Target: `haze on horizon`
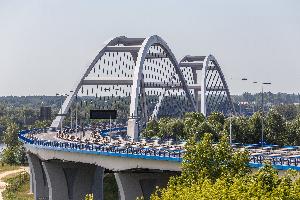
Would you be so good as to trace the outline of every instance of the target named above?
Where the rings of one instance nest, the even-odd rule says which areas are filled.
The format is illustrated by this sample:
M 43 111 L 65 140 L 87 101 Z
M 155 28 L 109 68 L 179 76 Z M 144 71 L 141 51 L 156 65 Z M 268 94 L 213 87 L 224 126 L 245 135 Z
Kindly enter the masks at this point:
M 233 0 L 182 1 L 172 0 L 158 1 L 160 0 L 144 1 L 137 0 L 123 1 L 109 0 L 111 1 L 47 0 L 42 1 L 34 0 L 0 0 L 0 96 L 17 95 L 54 95 L 58 92 L 65 92 L 73 89 L 85 69 L 92 61 L 102 46 L 103 42 L 110 38 L 122 35 L 130 37 L 145 37 L 155 34 L 161 36 L 169 45 L 179 61 L 185 55 L 205 55 L 212 54 L 218 59 L 230 88 L 231 94 L 239 94 L 245 91 L 252 92 L 260 92 L 260 86 L 250 83 L 254 81 L 273 82 L 264 89 L 274 92 L 296 93 L 300 92 L 300 32 L 300 0 L 249 0 L 245 1 Z M 249 81 L 241 81 L 245 76 Z

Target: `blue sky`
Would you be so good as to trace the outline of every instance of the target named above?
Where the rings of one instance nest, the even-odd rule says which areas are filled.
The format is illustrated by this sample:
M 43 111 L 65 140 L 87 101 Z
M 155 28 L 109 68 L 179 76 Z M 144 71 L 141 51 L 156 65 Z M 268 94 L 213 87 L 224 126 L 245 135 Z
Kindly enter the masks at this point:
M 155 34 L 159 35 L 168 43 L 178 60 L 186 54 L 195 55 L 204 55 L 213 54 L 218 59 L 233 94 L 237 94 L 245 91 L 256 92 L 260 90 L 259 85 L 250 84 L 254 81 L 265 81 L 273 83 L 265 88 L 274 92 L 281 92 L 296 93 L 300 92 L 300 25 L 300 0 L 251 0 L 247 1 L 233 0 L 182 1 L 170 0 L 153 0 L 149 1 L 135 0 L 120 1 L 114 0 L 105 1 L 95 0 L 84 1 L 72 0 L 25 0 L 0 0 L 0 95 L 53 95 L 57 92 L 63 92 L 71 90 L 87 66 L 92 60 L 100 49 L 104 41 L 115 36 L 124 35 L 131 37 L 143 37 Z M 247 77 L 249 81 L 240 81 L 242 77 Z

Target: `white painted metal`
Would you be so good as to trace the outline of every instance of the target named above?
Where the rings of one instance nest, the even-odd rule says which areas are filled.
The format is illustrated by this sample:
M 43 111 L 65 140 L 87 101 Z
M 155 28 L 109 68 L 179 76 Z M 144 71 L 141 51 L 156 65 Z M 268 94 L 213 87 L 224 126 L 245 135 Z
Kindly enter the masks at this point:
M 155 35 L 145 39 L 140 50 L 139 50 L 135 68 L 134 69 L 133 82 L 131 95 L 130 112 L 130 117 L 128 121 L 127 134 L 133 138 L 136 139 L 138 136 L 138 131 L 139 133 L 137 121 L 138 96 L 140 88 L 140 85 L 142 77 L 142 73 L 144 62 L 146 58 L 147 53 L 152 45 L 157 44 L 155 45 L 159 44 L 165 51 L 167 53 L 170 60 L 175 68 L 176 72 L 178 75 L 180 82 L 182 83 L 183 89 L 186 93 L 188 99 L 192 104 L 192 105 L 195 111 L 196 110 L 196 106 L 194 101 L 189 91 L 186 83 L 182 73 L 179 67 L 176 59 L 174 55 L 171 51 L 166 42 L 156 35 Z
M 86 85 L 131 85 L 131 99 L 128 126 L 128 135 L 134 138 L 138 137 L 137 113 L 138 103 L 138 93 L 145 92 L 144 88 L 162 88 L 164 93 L 170 89 L 180 88 L 184 90 L 188 100 L 192 106 L 192 110 L 198 111 L 200 110 L 206 117 L 206 91 L 226 91 L 228 97 L 231 97 L 223 74 L 217 61 L 212 55 L 206 56 L 185 56 L 179 64 L 166 42 L 156 34 L 147 38 L 128 38 L 124 36 L 117 37 L 105 43 L 104 46 L 85 71 L 79 81 L 75 86 L 73 91 L 69 93 L 60 110 L 61 116 L 57 116 L 50 126 L 53 128 L 58 128 L 61 124 L 81 86 Z M 113 78 L 97 77 L 92 77 L 88 76 L 93 68 L 106 52 L 130 52 L 135 63 L 132 78 L 123 78 L 117 77 Z M 156 59 L 165 58 L 169 58 L 179 79 L 179 83 L 145 82 L 142 80 L 143 66 L 146 59 Z M 214 87 L 206 88 L 206 74 L 208 70 L 217 70 L 223 82 L 223 87 Z M 188 84 L 183 76 L 181 68 L 190 67 L 193 71 L 194 84 Z M 154 45 L 159 45 L 164 51 L 164 53 L 149 53 L 149 48 Z M 152 118 L 156 116 L 163 99 L 163 95 L 159 100 L 153 112 Z M 197 74 L 200 69 L 202 75 L 200 81 L 198 80 Z M 195 98 L 191 95 L 190 90 L 194 90 Z M 199 104 L 199 94 L 200 92 L 200 107 Z M 146 107 L 142 109 L 146 112 L 147 108 Z M 144 116 L 145 121 L 149 116 Z M 209 64 L 213 62 L 214 66 Z M 230 103 L 232 104 L 231 99 L 229 98 Z M 141 94 L 144 100 L 145 101 L 143 94 Z
M 107 52 L 135 52 L 139 51 L 140 47 L 141 46 L 107 46 L 105 50 Z
M 105 49 L 106 46 L 113 43 L 117 43 L 121 41 L 123 38 L 123 40 L 127 38 L 125 36 L 121 36 L 113 39 L 106 43 L 104 43 L 104 46 L 97 55 L 92 62 L 85 71 L 83 76 L 79 79 L 79 82 L 75 85 L 75 89 L 72 93 L 71 91 L 68 96 L 64 102 L 62 108 L 62 112 L 61 110 L 58 112 L 66 115 L 75 97 L 79 90 L 82 85 L 83 80 L 86 78 L 92 69 L 98 61 L 104 54 L 106 50 Z M 52 123 L 50 127 L 53 128 L 57 128 L 61 124 L 64 119 L 65 116 L 57 116 Z
M 121 78 L 115 77 L 117 78 L 110 78 L 102 77 L 100 78 L 96 77 L 94 78 L 87 78 L 82 81 L 82 85 L 132 85 L 133 81 L 132 78 Z
M 206 107 L 207 109 L 206 100 L 206 77 L 207 67 L 209 63 L 209 56 L 205 57 L 205 58 L 203 62 L 203 68 L 201 72 L 201 88 L 202 88 L 200 96 L 201 100 L 201 112 L 205 117 L 206 115 L 206 110 L 207 112 Z
M 206 56 L 193 56 L 187 55 L 180 61 L 179 66 L 183 68 L 184 67 L 190 67 L 192 70 L 194 82 L 195 84 L 191 85 L 190 83 L 189 88 L 190 89 L 194 89 L 195 101 L 197 105 L 198 99 L 198 93 L 200 90 L 200 106 L 198 106 L 197 110 L 200 109 L 199 111 L 205 116 L 207 115 L 207 111 L 206 110 L 207 106 L 206 99 L 206 92 L 209 91 L 225 91 L 232 109 L 234 109 L 227 84 L 225 78 L 219 65 L 217 61 L 214 56 L 210 55 Z M 206 77 L 206 75 L 209 70 L 217 70 L 222 82 L 223 86 L 206 87 L 207 82 Z M 201 70 L 201 76 L 200 85 L 196 84 L 198 83 L 197 70 Z M 213 66 L 210 65 L 211 62 L 213 62 Z

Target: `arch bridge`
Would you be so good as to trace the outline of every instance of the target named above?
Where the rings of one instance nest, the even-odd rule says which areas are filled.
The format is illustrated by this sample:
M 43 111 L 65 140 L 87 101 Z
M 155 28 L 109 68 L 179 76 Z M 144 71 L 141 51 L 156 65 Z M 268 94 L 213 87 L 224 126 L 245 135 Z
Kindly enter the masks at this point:
M 79 200 L 84 199 L 86 194 L 93 194 L 94 200 L 103 200 L 103 187 L 105 174 L 113 172 L 118 186 L 120 200 L 131 200 L 142 196 L 146 199 L 150 199 L 150 195 L 154 192 L 156 186 L 166 187 L 170 177 L 180 173 L 182 160 L 185 154 L 185 141 L 179 141 L 174 143 L 170 140 L 146 140 L 142 138 L 137 139 L 148 120 L 163 117 L 182 117 L 185 112 L 194 111 L 201 112 L 205 116 L 214 111 L 220 111 L 226 114 L 234 112 L 230 95 L 224 76 L 218 63 L 214 56 L 185 56 L 178 62 L 166 42 L 158 36 L 153 36 L 146 38 L 129 38 L 121 36 L 107 42 L 94 59 L 63 103 L 60 113 L 52 123 L 51 127 L 57 129 L 64 124 L 68 124 L 68 120 L 77 112 L 81 114 L 90 109 L 113 109 L 118 111 L 118 122 L 127 124 L 127 134 L 133 138 L 124 137 L 104 136 L 107 129 L 95 131 L 93 126 L 83 137 L 84 130 L 78 134 L 70 131 L 60 132 L 38 129 L 21 131 L 18 136 L 26 148 L 30 169 L 31 190 L 34 194 L 34 199 L 65 200 Z M 258 153 L 255 148 L 250 155 L 249 166 L 253 168 L 261 167 L 265 160 L 271 161 L 274 167 L 281 170 L 294 169 L 300 171 L 300 162 L 299 155 L 287 156 L 285 152 L 281 155 Z M 248 145 L 241 148 L 254 148 Z M 102 125 L 98 126 L 102 129 Z
M 96 109 L 117 109 L 119 120 L 127 124 L 127 134 L 135 139 L 138 138 L 140 132 L 145 126 L 149 119 L 164 117 L 182 117 L 185 112 L 201 112 L 205 116 L 214 111 L 220 111 L 226 114 L 234 111 L 234 110 L 228 87 L 220 66 L 215 57 L 211 55 L 203 56 L 194 56 L 188 55 L 184 57 L 178 62 L 167 43 L 160 36 L 154 35 L 147 38 L 130 38 L 123 36 L 114 38 L 105 43 L 103 48 L 99 52 L 78 81 L 63 103 L 59 114 L 51 124 L 52 128 L 57 129 L 64 121 L 70 109 L 77 109 L 78 105 Z

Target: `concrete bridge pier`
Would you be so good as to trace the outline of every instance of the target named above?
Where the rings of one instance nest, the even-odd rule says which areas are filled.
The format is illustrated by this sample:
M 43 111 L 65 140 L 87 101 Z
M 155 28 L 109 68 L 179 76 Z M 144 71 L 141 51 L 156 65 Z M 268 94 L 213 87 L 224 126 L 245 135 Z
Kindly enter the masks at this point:
M 34 187 L 33 183 L 34 185 L 33 178 L 33 173 L 31 169 L 31 167 L 29 171 L 30 175 L 29 173 L 30 177 L 30 193 L 32 193 L 33 195 L 34 191 Z
M 48 199 L 49 196 L 48 191 L 48 186 L 46 178 L 43 167 L 42 166 L 42 162 L 39 157 L 34 154 L 28 153 L 27 155 L 30 169 L 30 173 L 31 173 L 30 177 L 30 181 L 32 193 L 34 193 L 34 198 L 35 200 L 44 199 Z
M 53 161 L 46 161 L 42 164 L 46 175 L 47 181 L 49 188 L 49 200 L 80 200 L 84 199 L 87 194 L 93 194 L 94 200 L 103 200 L 103 168 L 95 165 L 89 164 L 79 163 L 61 162 L 51 160 Z
M 119 189 L 120 200 L 132 200 L 137 198 L 138 197 L 144 197 L 145 200 L 149 200 L 151 195 L 155 190 L 157 186 L 161 188 L 166 187 L 170 177 L 176 175 L 176 173 L 168 172 L 151 172 L 147 173 L 133 172 L 120 172 L 115 174 L 116 181 Z
M 85 198 L 86 194 L 93 194 L 94 200 L 103 200 L 103 178 L 104 168 L 91 164 L 78 163 L 72 162 L 65 162 L 54 160 L 43 161 L 36 155 L 28 152 L 28 159 L 30 167 L 32 190 L 35 200 L 81 200 Z

